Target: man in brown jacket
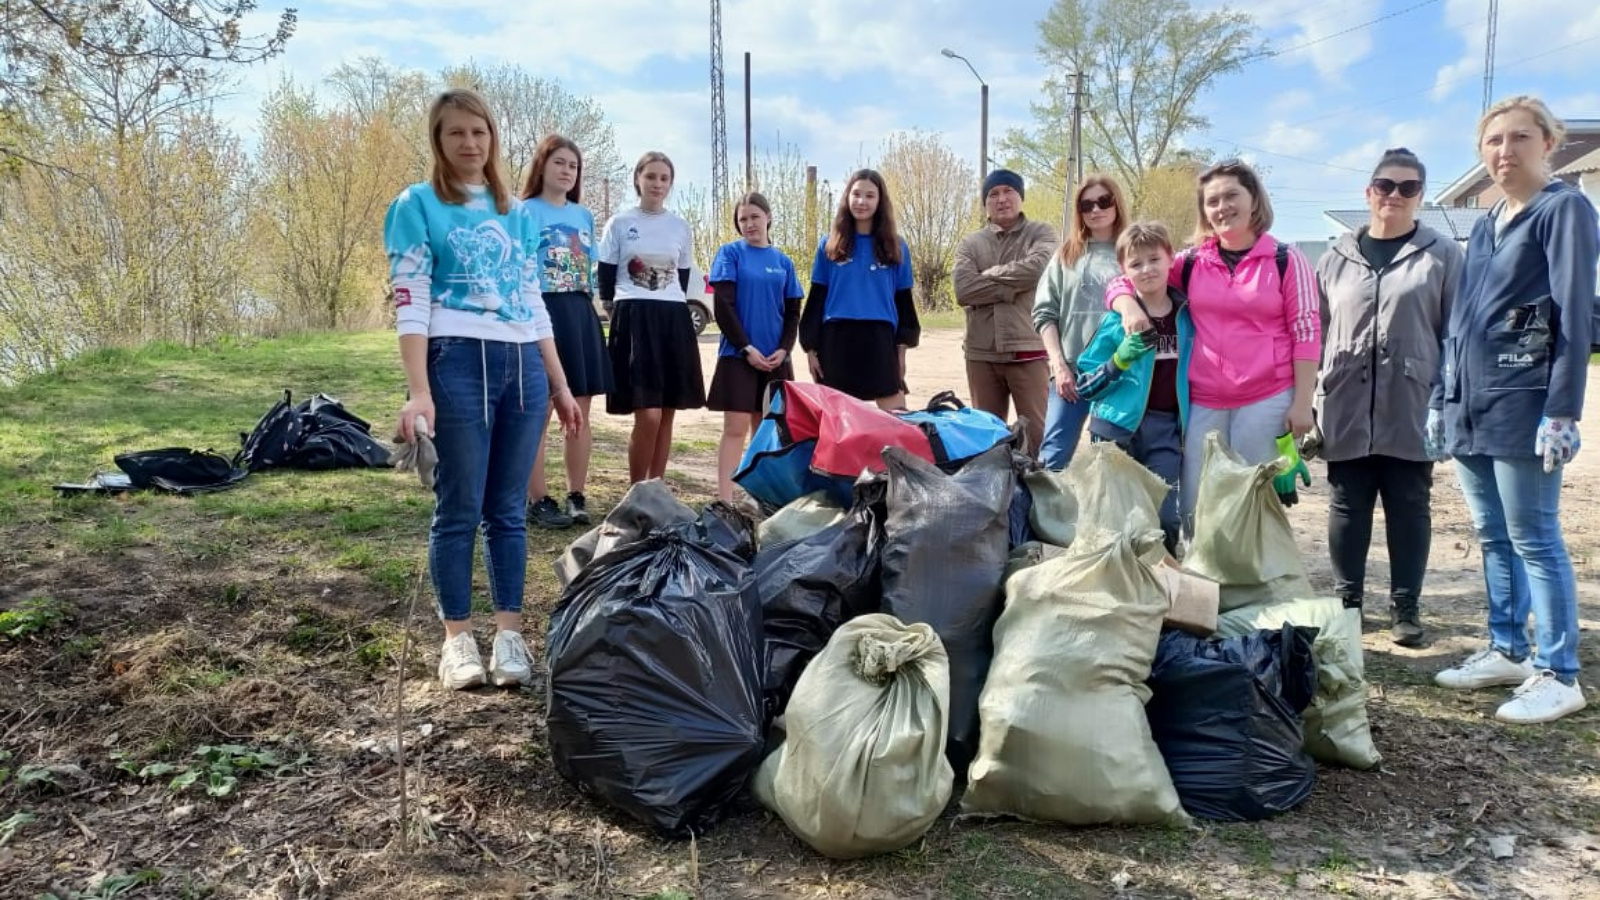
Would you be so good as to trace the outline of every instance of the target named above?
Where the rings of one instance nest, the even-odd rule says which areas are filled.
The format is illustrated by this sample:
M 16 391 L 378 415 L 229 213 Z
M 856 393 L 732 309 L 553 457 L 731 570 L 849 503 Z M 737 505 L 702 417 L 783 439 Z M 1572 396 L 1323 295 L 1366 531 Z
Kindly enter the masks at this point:
M 1060 238 L 1051 225 L 1028 220 L 1022 212 L 1024 181 L 1017 173 L 999 168 L 988 175 L 983 184 L 983 199 L 988 225 L 963 239 L 957 249 L 953 272 L 955 298 L 965 311 L 966 324 L 963 346 L 972 405 L 1008 420 L 1011 401 L 1016 403 L 1018 418 L 1025 420 L 1029 455 L 1035 454 L 1041 444 L 1049 389 L 1048 357 L 1031 318 L 1035 288 Z

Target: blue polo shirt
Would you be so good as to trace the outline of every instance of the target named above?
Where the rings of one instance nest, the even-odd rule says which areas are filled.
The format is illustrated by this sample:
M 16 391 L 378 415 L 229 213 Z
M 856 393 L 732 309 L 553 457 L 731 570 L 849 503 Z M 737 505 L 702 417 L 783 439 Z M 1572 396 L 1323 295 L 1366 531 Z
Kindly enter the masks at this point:
M 782 335 L 785 300 L 802 298 L 803 294 L 793 263 L 783 252 L 771 246 L 757 248 L 742 239 L 724 245 L 719 250 L 712 264 L 709 277 L 710 283 L 733 283 L 737 315 L 750 342 L 763 354 L 770 355 L 778 349 Z M 723 336 L 718 355 L 731 357 L 740 355 L 743 348 L 736 348 Z
M 823 321 L 841 319 L 885 321 L 898 328 L 898 316 L 894 298 L 897 291 L 912 288 L 913 280 L 909 247 L 903 239 L 899 241 L 901 262 L 897 265 L 887 266 L 879 263 L 874 254 L 872 235 L 857 234 L 850 259 L 840 262 L 831 261 L 826 254 L 826 236 L 819 243 L 811 277 L 812 283 L 828 285 Z

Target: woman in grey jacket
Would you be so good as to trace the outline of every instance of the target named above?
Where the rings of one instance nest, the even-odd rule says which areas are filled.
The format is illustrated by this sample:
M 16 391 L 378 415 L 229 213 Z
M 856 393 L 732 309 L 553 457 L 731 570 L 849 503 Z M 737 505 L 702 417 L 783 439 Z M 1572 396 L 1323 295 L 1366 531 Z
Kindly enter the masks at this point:
M 1472 229 L 1460 290 L 1448 323 L 1442 383 L 1443 413 L 1431 434 L 1452 454 L 1481 548 L 1488 597 L 1490 646 L 1435 676 L 1440 686 L 1468 690 L 1497 685 L 1518 685 L 1511 699 L 1497 709 L 1496 719 L 1519 724 L 1553 721 L 1587 705 L 1577 681 L 1579 624 L 1575 575 L 1562 535 L 1558 512 L 1563 467 L 1580 449 L 1577 422 L 1583 408 L 1600 237 L 1595 208 L 1582 193 L 1550 176 L 1549 156 L 1564 138 L 1564 127 L 1537 98 L 1520 95 L 1491 106 L 1479 123 L 1478 142 L 1482 163 L 1505 197 Z M 1530 648 L 1527 627 L 1530 612 L 1536 623 L 1536 648 Z
M 1114 244 L 1130 220 L 1121 187 L 1110 176 L 1091 173 L 1077 190 L 1068 232 L 1059 252 L 1053 255 L 1037 285 L 1032 315 L 1035 329 L 1040 332 L 1049 361 L 1051 376 L 1044 432 L 1038 457 L 1045 468 L 1060 471 L 1070 463 L 1089 415 L 1090 404 L 1077 394 L 1077 361 L 1105 316 L 1104 292 L 1107 284 L 1121 273 Z
M 1444 331 L 1463 264 L 1463 253 L 1455 242 L 1416 221 L 1425 182 L 1425 167 L 1408 149 L 1385 151 L 1365 192 L 1370 212 L 1369 226 L 1343 236 L 1317 264 L 1324 346 L 1316 403 L 1330 493 L 1328 539 L 1336 592 L 1347 607 L 1361 608 L 1375 505 L 1381 497 L 1390 567 L 1391 637 L 1400 646 L 1417 647 L 1425 636 L 1419 617 L 1419 597 L 1429 557 L 1431 529 L 1430 494 L 1434 466 L 1425 446 L 1424 430 L 1438 369 Z

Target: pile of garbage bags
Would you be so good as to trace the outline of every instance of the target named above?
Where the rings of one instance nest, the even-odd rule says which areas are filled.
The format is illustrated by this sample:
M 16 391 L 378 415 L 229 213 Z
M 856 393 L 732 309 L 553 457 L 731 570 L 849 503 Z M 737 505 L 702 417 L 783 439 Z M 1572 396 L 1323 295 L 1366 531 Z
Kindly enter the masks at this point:
M 747 791 L 816 851 L 841 860 L 894 851 L 921 839 L 964 783 L 959 812 L 1081 825 L 1259 819 L 1293 809 L 1311 795 L 1318 761 L 1367 769 L 1379 763 L 1366 718 L 1359 621 L 1336 600 L 1312 599 L 1290 528 L 1270 484 L 1276 465 L 1246 466 L 1213 434 L 1208 440 L 1194 545 L 1181 570 L 1164 548 L 1158 510 L 1168 487 L 1111 443 L 1087 445 L 1065 473 L 1038 471 L 1003 440 L 955 465 L 897 445 L 881 450 L 881 472 L 863 472 L 844 500 L 835 485 L 791 500 L 758 525 L 718 502 L 696 513 L 656 482 L 637 484 L 600 525 L 577 540 L 555 566 L 564 591 L 550 625 L 547 727 L 554 765 L 571 782 L 665 836 L 699 835 L 736 810 Z

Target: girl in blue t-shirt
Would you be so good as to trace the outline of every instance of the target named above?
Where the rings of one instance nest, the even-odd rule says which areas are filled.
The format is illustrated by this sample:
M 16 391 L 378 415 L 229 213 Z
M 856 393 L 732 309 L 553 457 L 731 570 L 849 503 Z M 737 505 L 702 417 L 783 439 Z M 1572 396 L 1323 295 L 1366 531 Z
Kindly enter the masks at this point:
M 602 328 L 593 300 L 595 229 L 593 214 L 581 203 L 582 155 L 574 142 L 561 135 L 549 135 L 538 144 L 522 194 L 540 278 L 540 287 L 551 322 L 560 361 L 583 417 L 581 428 L 565 432 L 563 463 L 568 486 L 564 510 L 548 492 L 545 469 L 547 445 L 542 441 L 528 488 L 528 519 L 543 528 L 563 528 L 573 524 L 588 525 L 590 520 L 584 493 L 592 449 L 591 400 L 611 390 L 612 376 Z
M 830 232 L 819 244 L 811 275 L 811 290 L 804 309 L 799 335 L 814 381 L 892 410 L 905 407 L 905 352 L 920 341 L 920 325 L 912 294 L 913 283 L 909 247 L 897 234 L 893 207 L 881 174 L 865 168 L 850 175 Z
M 708 395 L 707 408 L 724 412 L 724 425 L 718 453 L 718 497 L 725 503 L 733 502 L 733 474 L 743 453 L 746 441 L 763 412 L 764 395 L 770 382 L 794 378 L 790 356 L 798 332 L 802 293 L 792 261 L 770 243 L 771 210 L 767 199 L 759 193 L 747 193 L 734 206 L 735 226 L 744 239 L 721 246 L 710 270 L 716 320 L 722 335 L 717 363 Z

